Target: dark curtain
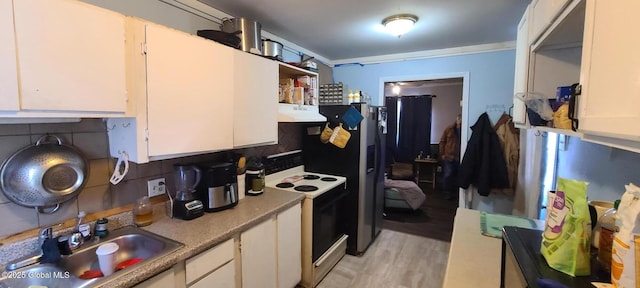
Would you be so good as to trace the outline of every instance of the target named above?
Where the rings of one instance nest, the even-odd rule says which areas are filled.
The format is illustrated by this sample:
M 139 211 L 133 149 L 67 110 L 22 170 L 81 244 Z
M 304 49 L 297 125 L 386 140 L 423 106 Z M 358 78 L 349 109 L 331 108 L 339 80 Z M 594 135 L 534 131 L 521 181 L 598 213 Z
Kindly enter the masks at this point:
M 397 110 L 398 104 L 397 97 L 386 97 L 385 101 L 385 105 L 387 108 L 387 123 L 386 146 L 386 167 L 389 167 L 397 158 L 396 135 L 397 137 L 397 118 L 398 120 Z
M 396 162 L 406 162 L 411 163 L 422 150 L 425 155 L 430 153 L 431 115 L 431 111 L 432 99 L 430 95 L 422 96 L 405 96 L 401 97 L 401 109 L 399 118 L 397 154 Z

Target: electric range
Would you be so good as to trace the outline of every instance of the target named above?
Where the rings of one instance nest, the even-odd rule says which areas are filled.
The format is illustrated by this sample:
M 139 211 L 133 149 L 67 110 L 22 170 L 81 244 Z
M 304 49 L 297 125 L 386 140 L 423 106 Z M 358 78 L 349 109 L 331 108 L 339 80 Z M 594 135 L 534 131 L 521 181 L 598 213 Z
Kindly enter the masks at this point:
M 304 166 L 301 165 L 271 174 L 265 176 L 265 186 L 269 188 L 292 192 L 303 193 L 306 198 L 313 199 L 334 188 L 340 186 L 345 186 L 346 181 L 346 177 L 318 173 L 306 172 L 304 170 Z
M 341 209 L 348 194 L 346 188 L 346 177 L 304 171 L 301 149 L 289 152 L 268 156 L 262 160 L 265 167 L 265 182 L 266 194 L 270 190 L 274 189 L 296 193 L 303 193 L 305 197 L 302 202 L 301 228 L 302 232 L 301 238 L 302 258 L 302 275 L 300 285 L 307 288 L 315 287 L 346 253 L 347 241 L 346 229 L 344 225 L 344 217 Z

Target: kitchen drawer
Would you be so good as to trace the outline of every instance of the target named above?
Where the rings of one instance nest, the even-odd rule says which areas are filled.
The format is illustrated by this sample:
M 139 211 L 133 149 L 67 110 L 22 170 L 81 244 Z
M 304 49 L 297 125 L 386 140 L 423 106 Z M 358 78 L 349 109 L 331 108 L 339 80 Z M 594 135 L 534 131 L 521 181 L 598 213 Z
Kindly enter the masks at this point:
M 233 260 L 196 282 L 190 285 L 189 288 L 207 288 L 211 287 L 222 288 L 231 288 L 236 287 L 235 282 L 235 263 Z
M 233 239 L 230 239 L 225 242 L 214 247 L 191 258 L 186 261 L 186 282 L 188 285 L 210 272 L 215 270 L 219 267 L 232 260 L 234 256 L 234 244 Z

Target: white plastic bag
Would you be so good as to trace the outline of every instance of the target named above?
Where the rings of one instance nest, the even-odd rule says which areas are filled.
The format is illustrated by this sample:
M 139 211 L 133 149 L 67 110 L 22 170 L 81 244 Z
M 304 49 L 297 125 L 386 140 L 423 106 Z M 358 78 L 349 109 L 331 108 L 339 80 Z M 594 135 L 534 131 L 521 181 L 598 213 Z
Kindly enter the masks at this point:
M 553 116 L 554 112 L 549 103 L 549 99 L 544 97 L 544 95 L 536 93 L 528 93 L 526 97 L 525 103 L 526 107 L 532 110 L 540 116 L 544 120 L 548 121 L 553 120 Z
M 640 276 L 640 241 L 640 226 L 638 222 L 638 217 L 640 214 L 640 188 L 633 184 L 625 185 L 626 191 L 622 197 L 617 211 L 616 226 L 619 230 L 615 235 L 612 247 L 612 255 L 611 278 L 614 287 L 635 288 L 640 283 L 640 279 L 636 279 Z

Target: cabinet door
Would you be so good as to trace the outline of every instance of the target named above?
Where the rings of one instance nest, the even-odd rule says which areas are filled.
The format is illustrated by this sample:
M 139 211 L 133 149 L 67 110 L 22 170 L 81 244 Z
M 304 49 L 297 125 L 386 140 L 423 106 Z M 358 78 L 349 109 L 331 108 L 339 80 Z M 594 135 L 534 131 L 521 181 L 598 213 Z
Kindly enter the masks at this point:
M 149 156 L 154 156 L 211 151 L 229 149 L 233 147 L 233 49 L 203 38 L 155 24 L 147 23 L 146 28 L 147 77 L 148 149 Z
M 13 6 L 11 0 L 0 0 L 0 111 L 15 111 L 19 110 L 19 105 L 18 82 L 15 43 L 13 17 Z
M 173 269 L 170 269 L 140 283 L 135 286 L 137 288 L 171 288 L 175 287 L 175 279 Z
M 26 110 L 117 112 L 125 113 L 126 108 L 125 34 L 124 15 L 86 4 L 80 1 L 66 0 L 20 0 L 13 2 L 21 89 L 21 109 Z
M 583 47 L 581 73 L 582 96 L 578 97 L 579 105 L 579 129 L 586 133 L 601 134 L 615 137 L 640 140 L 640 93 L 640 48 L 640 38 L 634 36 L 636 27 L 640 26 L 640 20 L 636 15 L 640 8 L 640 2 L 635 0 L 615 1 L 605 1 L 587 0 L 586 7 L 584 43 Z
M 246 231 L 241 234 L 241 245 L 242 269 L 242 288 L 276 288 L 277 269 L 276 264 L 276 225 L 275 219 L 270 219 Z
M 277 62 L 257 56 L 241 51 L 235 51 L 236 71 L 235 75 L 234 132 L 234 147 L 240 147 L 258 144 L 275 144 L 278 140 L 278 123 L 277 119 L 278 89 L 278 66 Z
M 221 288 L 235 288 L 235 261 L 232 260 L 218 269 L 212 272 L 203 278 L 193 284 L 188 287 L 190 288 L 208 288 L 212 287 Z
M 217 269 L 230 261 L 232 261 L 234 256 L 234 243 L 233 238 L 225 242 L 186 260 L 186 283 L 190 284 L 205 275 Z
M 531 4 L 532 13 L 531 30 L 531 41 L 536 41 L 538 37 L 542 34 L 559 14 L 562 10 L 571 0 L 534 0 Z
M 301 241 L 301 204 L 298 204 L 277 215 L 277 250 L 278 288 L 289 288 L 294 287 L 300 282 L 302 270 Z
M 518 26 L 516 46 L 515 73 L 513 108 L 513 122 L 519 124 L 525 124 L 526 120 L 525 112 L 526 109 L 523 96 L 526 96 L 530 49 L 529 38 L 529 6 L 525 11 L 520 21 Z

